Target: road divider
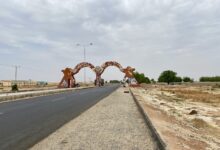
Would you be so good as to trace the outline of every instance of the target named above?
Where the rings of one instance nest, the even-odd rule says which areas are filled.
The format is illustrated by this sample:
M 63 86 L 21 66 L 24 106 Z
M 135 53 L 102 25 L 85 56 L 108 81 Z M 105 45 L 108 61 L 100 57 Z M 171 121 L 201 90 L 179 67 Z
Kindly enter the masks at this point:
M 82 87 L 74 88 L 56 89 L 49 90 L 35 91 L 22 92 L 12 93 L 0 94 L 0 103 L 5 102 L 11 101 L 33 97 L 43 96 L 55 94 L 66 92 L 74 91 L 83 89 L 94 88 L 94 86 L 90 86 L 86 87 Z

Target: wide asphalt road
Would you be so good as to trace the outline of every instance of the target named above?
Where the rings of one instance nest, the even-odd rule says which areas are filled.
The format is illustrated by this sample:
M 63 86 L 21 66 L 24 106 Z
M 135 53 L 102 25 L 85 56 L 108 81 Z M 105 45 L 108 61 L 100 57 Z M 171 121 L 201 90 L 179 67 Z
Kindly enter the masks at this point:
M 39 141 L 44 138 L 64 124 L 72 119 L 76 117 L 89 108 L 108 95 L 118 88 L 118 85 L 109 85 L 111 86 L 100 87 L 69 92 L 54 95 L 31 98 L 27 100 L 21 100 L 12 102 L 2 103 L 0 105 L 0 150 L 22 150 L 27 149 L 32 146 Z

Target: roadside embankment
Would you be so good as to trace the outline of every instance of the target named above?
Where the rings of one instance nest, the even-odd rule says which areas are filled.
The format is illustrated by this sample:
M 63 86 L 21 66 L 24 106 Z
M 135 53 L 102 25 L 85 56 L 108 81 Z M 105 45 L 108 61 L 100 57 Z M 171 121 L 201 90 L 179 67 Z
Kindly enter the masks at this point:
M 57 89 L 44 90 L 36 91 L 32 91 L 20 92 L 10 93 L 0 94 L 0 103 L 3 102 L 12 101 L 20 99 L 31 98 L 29 97 L 43 96 L 48 95 L 61 93 L 65 92 L 78 90 L 83 89 L 92 88 L 95 86 L 89 86 L 85 87 L 81 87 L 73 88 Z
M 197 150 L 205 150 L 207 149 L 218 150 L 220 146 L 219 114 L 220 110 L 219 105 L 219 95 L 215 91 L 211 93 L 202 91 L 201 88 L 199 89 L 191 87 L 177 86 L 171 86 L 165 87 L 158 85 L 150 85 L 145 87 L 131 88 L 135 98 L 143 111 L 148 117 L 155 128 L 158 134 L 161 138 L 166 144 L 168 149 Z

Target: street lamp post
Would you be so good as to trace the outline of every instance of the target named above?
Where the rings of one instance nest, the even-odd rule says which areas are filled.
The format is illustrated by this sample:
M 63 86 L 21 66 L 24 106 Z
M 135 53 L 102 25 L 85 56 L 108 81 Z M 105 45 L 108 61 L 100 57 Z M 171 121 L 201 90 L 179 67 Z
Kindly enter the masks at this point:
M 83 47 L 84 54 L 83 61 L 86 62 L 86 47 L 94 45 L 92 44 L 94 43 L 84 44 L 78 44 L 80 43 L 76 44 L 76 46 L 80 46 Z M 84 82 L 86 85 L 86 68 L 84 68 Z

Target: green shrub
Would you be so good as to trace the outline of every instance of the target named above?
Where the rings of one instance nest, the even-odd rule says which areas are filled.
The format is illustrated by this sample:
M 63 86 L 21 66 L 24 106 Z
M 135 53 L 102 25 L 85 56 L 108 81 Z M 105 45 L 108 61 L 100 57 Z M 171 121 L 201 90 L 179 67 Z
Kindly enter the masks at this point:
M 183 77 L 183 82 L 193 82 L 193 78 L 192 80 L 190 77 Z
M 151 82 L 151 83 L 155 84 L 156 82 L 152 77 Z
M 116 80 L 110 80 L 110 83 L 120 83 L 120 81 Z
M 174 82 L 182 82 L 182 78 L 180 77 L 175 77 Z
M 139 84 L 143 83 L 147 83 L 147 84 L 151 83 L 149 78 L 147 77 L 142 73 L 135 72 L 134 75 L 134 76 L 136 80 Z
M 15 85 L 12 85 L 12 91 L 14 92 L 18 91 L 18 87 L 17 84 L 13 84 Z

